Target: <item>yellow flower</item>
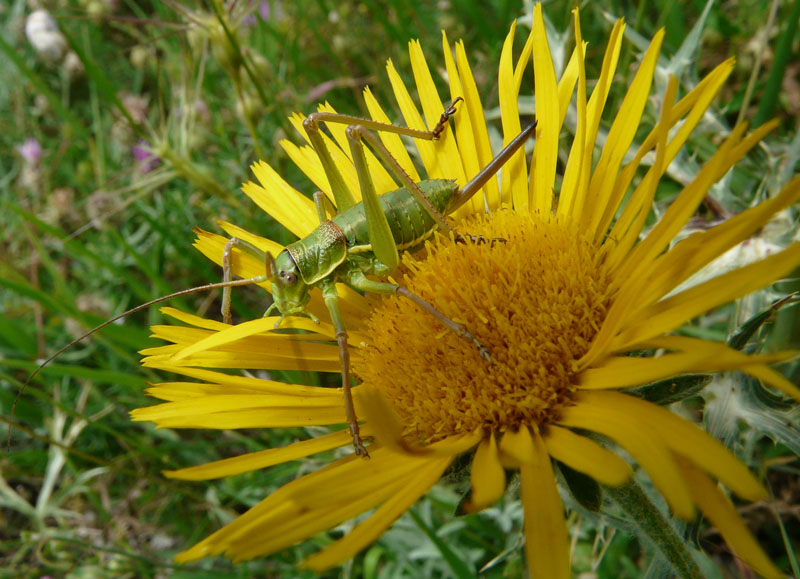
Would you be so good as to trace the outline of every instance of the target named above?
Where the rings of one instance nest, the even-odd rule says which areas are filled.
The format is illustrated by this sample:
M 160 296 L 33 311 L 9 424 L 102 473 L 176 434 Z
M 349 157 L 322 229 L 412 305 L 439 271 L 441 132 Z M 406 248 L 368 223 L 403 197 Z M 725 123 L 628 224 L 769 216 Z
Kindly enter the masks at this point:
M 717 481 L 745 500 L 763 500 L 767 492 L 741 462 L 700 428 L 665 409 L 619 390 L 683 374 L 739 370 L 800 400 L 800 391 L 767 365 L 790 358 L 794 353 L 747 355 L 715 342 L 669 334 L 696 316 L 775 281 L 800 264 L 800 244 L 690 288 L 673 291 L 697 271 L 753 233 L 800 197 L 800 179 L 793 180 L 780 194 L 712 228 L 670 245 L 714 184 L 776 125 L 770 123 L 745 137 L 745 127 L 737 127 L 645 236 L 641 236 L 659 181 L 732 70 L 732 61 L 722 63 L 679 101 L 674 78 L 668 85 L 658 123 L 643 141 L 634 159 L 623 166 L 648 98 L 663 35 L 659 31 L 643 58 L 594 168 L 592 161 L 602 112 L 617 65 L 624 24 L 618 21 L 611 34 L 601 73 L 588 100 L 579 19 L 575 11 L 576 48 L 560 79 L 556 79 L 539 4 L 530 35 L 517 61 L 511 56 L 515 27 L 511 27 L 499 63 L 500 110 L 506 144 L 521 131 L 517 96 L 532 55 L 538 124 L 530 170 L 521 150 L 503 168 L 499 186 L 495 179 L 454 215 L 459 231 L 501 239 L 493 244 L 454 244 L 440 234 L 423 257 L 403 256 L 408 272 L 403 283 L 474 333 L 491 351 L 494 364 L 487 364 L 472 345 L 443 329 L 434 318 L 397 297 L 377 301 L 340 285 L 341 309 L 350 334 L 354 371 L 363 381 L 353 392 L 364 435 L 372 438 L 369 461 L 350 454 L 279 489 L 243 515 L 177 557 L 182 562 L 222 553 L 238 561 L 277 551 L 376 508 L 347 535 L 305 561 L 305 566 L 319 571 L 339 564 L 372 542 L 438 480 L 457 455 L 473 450 L 470 510 L 479 510 L 498 500 L 505 491 L 505 468 L 520 471 L 527 561 L 534 577 L 569 577 L 570 565 L 567 531 L 551 458 L 608 486 L 622 486 L 633 473 L 628 463 L 596 440 L 596 434 L 619 445 L 644 469 L 675 515 L 690 521 L 699 507 L 742 560 L 763 576 L 781 576 L 746 528 Z M 269 428 L 341 424 L 346 421 L 341 391 L 221 373 L 208 368 L 339 371 L 338 347 L 319 292 L 315 292 L 308 310 L 324 321 L 318 325 L 305 318 L 288 318 L 285 325 L 305 332 L 272 332 L 276 317 L 230 325 L 167 309 L 167 313 L 189 326 L 155 326 L 154 335 L 172 344 L 147 350 L 144 364 L 201 381 L 158 384 L 148 391 L 167 403 L 134 411 L 133 418 L 172 428 Z M 450 130 L 437 142 L 416 142 L 428 178 L 452 178 L 462 185 L 492 159 L 483 108 L 461 42 L 452 49 L 442 38 L 451 99 L 465 98 Z M 247 472 L 352 444 L 346 429 L 292 444 L 168 473 L 172 478 L 203 480 Z M 319 224 L 313 204 L 262 161 L 252 168 L 261 185 L 247 182 L 243 190 L 265 211 L 301 238 Z M 411 61 L 423 115 L 418 111 L 390 61 L 387 72 L 408 127 L 433 126 L 444 108 L 418 43 L 410 43 Z M 284 149 L 316 186 L 331 197 L 329 184 L 314 150 L 284 142 Z M 326 139 L 352 193 L 361 198 L 342 126 L 331 125 Z M 556 179 L 560 131 L 577 84 L 577 128 L 559 188 Z M 265 264 L 245 251 L 235 251 L 233 269 L 243 279 L 263 274 Z M 379 135 L 413 180 L 422 179 L 397 135 Z M 218 264 L 227 238 L 200 231 L 196 246 Z M 224 231 L 274 255 L 282 246 L 222 222 Z M 399 187 L 372 157 L 369 166 L 379 194 Z M 373 120 L 389 121 L 368 89 L 364 95 Z M 653 160 L 642 179 L 629 191 L 645 156 Z M 630 355 L 631 351 L 664 352 L 657 356 Z

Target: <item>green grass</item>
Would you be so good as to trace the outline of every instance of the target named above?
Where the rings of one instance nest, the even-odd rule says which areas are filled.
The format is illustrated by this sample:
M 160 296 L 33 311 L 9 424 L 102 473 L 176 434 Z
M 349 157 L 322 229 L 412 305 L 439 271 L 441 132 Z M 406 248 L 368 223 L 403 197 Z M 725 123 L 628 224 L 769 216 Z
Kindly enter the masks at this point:
M 184 483 L 166 480 L 159 472 L 289 442 L 303 431 L 161 431 L 129 420 L 128 411 L 153 402 L 144 395 L 145 384 L 166 378 L 138 366 L 138 350 L 154 345 L 147 327 L 165 321 L 156 308 L 133 315 L 82 341 L 38 374 L 10 413 L 22 384 L 38 361 L 114 314 L 173 291 L 221 280 L 220 270 L 191 248 L 194 226 L 218 232 L 220 218 L 281 242 L 291 241 L 290 234 L 254 207 L 239 190 L 255 160 L 261 158 L 309 195 L 313 190 L 277 144 L 284 137 L 300 142 L 286 117 L 297 110 L 307 113 L 327 99 L 342 112 L 365 115 L 361 91 L 367 83 L 385 106 L 394 101 L 384 68 L 387 57 L 410 80 L 407 40 L 419 38 L 441 87 L 441 29 L 451 42 L 463 38 L 486 107 L 497 108 L 496 63 L 511 20 L 531 11 L 517 1 L 419 3 L 402 0 L 351 2 L 267 2 L 269 17 L 260 17 L 257 2 L 239 2 L 232 13 L 209 2 L 117 2 L 65 0 L 51 10 L 72 51 L 72 65 L 43 63 L 22 33 L 27 2 L 12 0 L 0 7 L 0 217 L 4 237 L 0 266 L 0 405 L 4 422 L 12 426 L 11 450 L 0 458 L 0 576 L 184 576 L 188 577 L 311 576 L 296 570 L 297 562 L 336 535 L 328 534 L 266 559 L 235 566 L 221 558 L 178 569 L 170 557 L 224 524 L 289 479 L 325 463 L 318 457 L 211 483 Z M 660 26 L 668 26 L 663 55 L 680 78 L 684 89 L 729 55 L 739 60 L 712 116 L 699 128 L 678 168 L 691 172 L 713 153 L 720 133 L 740 118 L 783 118 L 783 127 L 731 175 L 718 198 L 732 212 L 747 206 L 761 187 L 772 192 L 793 173 L 800 148 L 796 86 L 780 83 L 797 59 L 796 29 L 787 26 L 800 1 L 781 6 L 770 30 L 765 31 L 771 4 L 761 1 L 713 4 L 702 28 L 691 32 L 703 13 L 704 3 L 591 3 L 582 10 L 583 37 L 589 42 L 587 78 L 596 78 L 612 18 L 625 16 L 631 31 L 648 40 Z M 513 494 L 485 514 L 452 519 L 460 497 L 453 487 L 441 486 L 352 563 L 329 576 L 465 576 L 492 561 L 487 576 L 518 576 L 523 571 L 521 509 Z M 574 569 L 606 576 L 639 576 L 650 560 L 636 538 L 610 532 L 607 523 L 577 509 L 569 520 L 579 526 Z M 797 425 L 751 433 L 747 457 L 756 464 L 770 458 L 773 491 L 797 494 Z M 797 519 L 785 518 L 785 530 L 763 509 L 748 519 L 767 550 L 789 569 L 783 536 L 797 537 Z M 617 85 L 606 110 L 616 112 L 641 50 L 633 34 L 623 45 Z M 237 319 L 259 317 L 269 302 L 265 293 L 249 287 L 233 292 Z M 781 315 L 766 339 L 775 348 L 797 346 L 794 313 Z M 194 295 L 169 304 L 200 315 L 217 316 L 218 295 Z M 36 138 L 44 151 L 37 168 L 26 167 L 16 148 L 27 138 Z M 131 149 L 144 140 L 162 160 L 151 172 L 141 171 Z M 550 3 L 544 9 L 555 30 L 568 31 L 570 16 L 566 3 Z M 704 320 L 696 330 L 726 334 L 726 319 Z M 699 535 L 702 545 L 721 545 L 716 534 Z M 785 442 L 777 453 L 760 435 Z M 680 188 L 667 182 L 662 193 L 666 200 Z M 532 74 L 527 77 L 522 94 L 532 95 Z

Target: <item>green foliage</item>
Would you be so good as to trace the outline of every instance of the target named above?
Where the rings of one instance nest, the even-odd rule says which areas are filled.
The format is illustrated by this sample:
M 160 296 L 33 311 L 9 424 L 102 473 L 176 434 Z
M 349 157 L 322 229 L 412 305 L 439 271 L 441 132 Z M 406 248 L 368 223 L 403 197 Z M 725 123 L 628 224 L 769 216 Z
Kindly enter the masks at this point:
M 65 0 L 46 2 L 65 40 L 61 57 L 47 62 L 25 38 L 24 23 L 30 8 L 21 0 L 0 5 L 0 221 L 4 235 L 0 274 L 0 414 L 13 431 L 10 451 L 0 461 L 0 577 L 158 575 L 202 577 L 311 576 L 297 571 L 297 563 L 317 546 L 329 543 L 339 530 L 269 558 L 235 566 L 221 558 L 178 569 L 170 557 L 229 521 L 288 480 L 325 464 L 323 456 L 211 483 L 176 483 L 159 472 L 291 442 L 307 433 L 299 431 L 168 431 L 129 421 L 128 411 L 151 404 L 144 392 L 145 382 L 166 379 L 138 366 L 136 351 L 154 345 L 147 328 L 164 320 L 156 308 L 130 316 L 67 351 L 34 380 L 9 418 L 21 384 L 38 361 L 114 314 L 167 293 L 220 280 L 221 272 L 191 247 L 193 226 L 215 230 L 217 220 L 231 221 L 251 231 L 288 243 L 291 235 L 251 205 L 238 190 L 253 162 L 261 158 L 309 195 L 313 191 L 278 145 L 282 138 L 298 139 L 286 117 L 328 100 L 342 113 L 365 115 L 360 90 L 368 83 L 382 104 L 394 102 L 383 64 L 391 57 L 402 74 L 410 75 L 406 41 L 419 37 L 435 72 L 441 63 L 441 29 L 451 42 L 463 38 L 486 107 L 497 108 L 496 62 L 511 20 L 531 12 L 521 1 L 418 3 L 400 0 L 352 2 L 265 2 Z M 704 2 L 592 3 L 583 12 L 583 36 L 590 42 L 587 77 L 595 79 L 610 25 L 605 15 L 626 16 L 631 31 L 648 40 L 660 25 L 670 26 L 663 55 L 687 53 L 689 59 L 669 64 L 686 89 L 711 67 L 733 53 L 740 61 L 719 103 L 727 109 L 711 117 L 691 141 L 692 156 L 679 157 L 664 190 L 665 197 L 713 151 L 722 129 L 759 108 L 760 88 L 767 81 L 769 110 L 796 126 L 798 95 L 783 93 L 764 67 L 748 92 L 753 60 L 765 56 L 749 51 L 753 39 L 772 38 L 753 14 L 768 14 L 766 1 L 711 5 L 697 33 Z M 488 577 L 521 575 L 521 510 L 513 495 L 482 514 L 452 519 L 459 498 L 443 487 L 425 499 L 376 544 L 332 576 L 468 576 L 484 567 Z M 776 188 L 781 157 L 796 162 L 800 141 L 784 148 L 791 135 L 779 134 L 730 177 L 717 200 L 734 212 L 749 204 L 759 187 Z M 635 573 L 642 547 L 624 536 L 598 551 L 601 523 L 587 516 L 595 530 L 578 534 L 575 570 Z M 258 317 L 269 303 L 265 293 L 249 287 L 234 292 L 234 311 L 240 320 Z M 608 110 L 616 111 L 639 50 L 631 33 Z M 174 300 L 173 306 L 202 315 L 215 315 L 217 295 L 197 295 Z M 544 9 L 557 31 L 570 26 L 567 4 L 552 3 Z M 793 449 L 797 432 L 777 421 L 764 430 Z M 24 159 L 18 148 L 30 137 L 42 145 L 39 162 Z M 785 64 L 796 47 L 783 37 L 776 58 Z M 785 554 L 781 537 L 793 535 L 781 526 L 768 550 Z M 699 323 L 697 331 L 724 332 L 715 319 Z M 154 158 L 138 162 L 133 147 L 147 148 Z M 328 378 L 294 374 L 289 379 L 309 382 Z M 797 492 L 796 461 L 794 483 L 782 479 L 787 490 Z M 754 460 L 762 450 L 755 442 L 747 449 Z M 794 8 L 782 6 L 776 23 Z M 768 60 L 773 40 L 761 45 Z M 434 74 L 443 90 L 446 79 Z

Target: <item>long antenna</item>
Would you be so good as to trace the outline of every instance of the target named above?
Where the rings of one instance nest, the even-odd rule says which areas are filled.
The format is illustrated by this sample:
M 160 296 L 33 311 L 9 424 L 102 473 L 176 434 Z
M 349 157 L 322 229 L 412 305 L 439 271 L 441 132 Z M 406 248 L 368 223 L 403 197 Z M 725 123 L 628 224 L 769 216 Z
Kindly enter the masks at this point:
M 173 298 L 215 289 L 249 285 L 265 282 L 269 280 L 266 275 L 251 278 L 214 283 L 183 290 L 151 300 L 115 316 L 90 330 L 72 341 L 53 354 L 38 366 L 28 377 L 23 384 L 13 404 L 11 412 L 8 433 L 8 450 L 11 446 L 13 420 L 17 404 L 28 385 L 41 371 L 44 367 L 78 343 L 109 325 L 129 315 L 154 305 Z

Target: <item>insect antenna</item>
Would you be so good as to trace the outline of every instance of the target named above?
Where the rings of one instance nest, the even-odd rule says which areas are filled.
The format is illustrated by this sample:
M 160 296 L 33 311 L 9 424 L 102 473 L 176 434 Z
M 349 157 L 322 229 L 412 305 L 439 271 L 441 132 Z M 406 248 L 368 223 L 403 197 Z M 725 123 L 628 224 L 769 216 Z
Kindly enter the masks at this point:
M 255 277 L 238 280 L 227 281 L 203 285 L 183 290 L 151 300 L 119 314 L 109 319 L 73 340 L 46 359 L 27 377 L 19 391 L 12 406 L 8 430 L 8 448 L 10 452 L 12 436 L 12 426 L 16 408 L 20 399 L 30 382 L 40 373 L 43 368 L 62 354 L 83 340 L 113 323 L 132 314 L 159 303 L 178 297 L 215 289 L 251 285 L 267 281 L 267 277 L 262 275 Z
M 485 167 L 474 177 L 457 192 L 448 210 L 449 213 L 457 209 L 473 196 L 475 192 L 481 188 L 487 181 L 499 171 L 502 167 L 517 151 L 534 132 L 538 123 L 535 119 L 534 122 L 526 128 L 518 135 Z

